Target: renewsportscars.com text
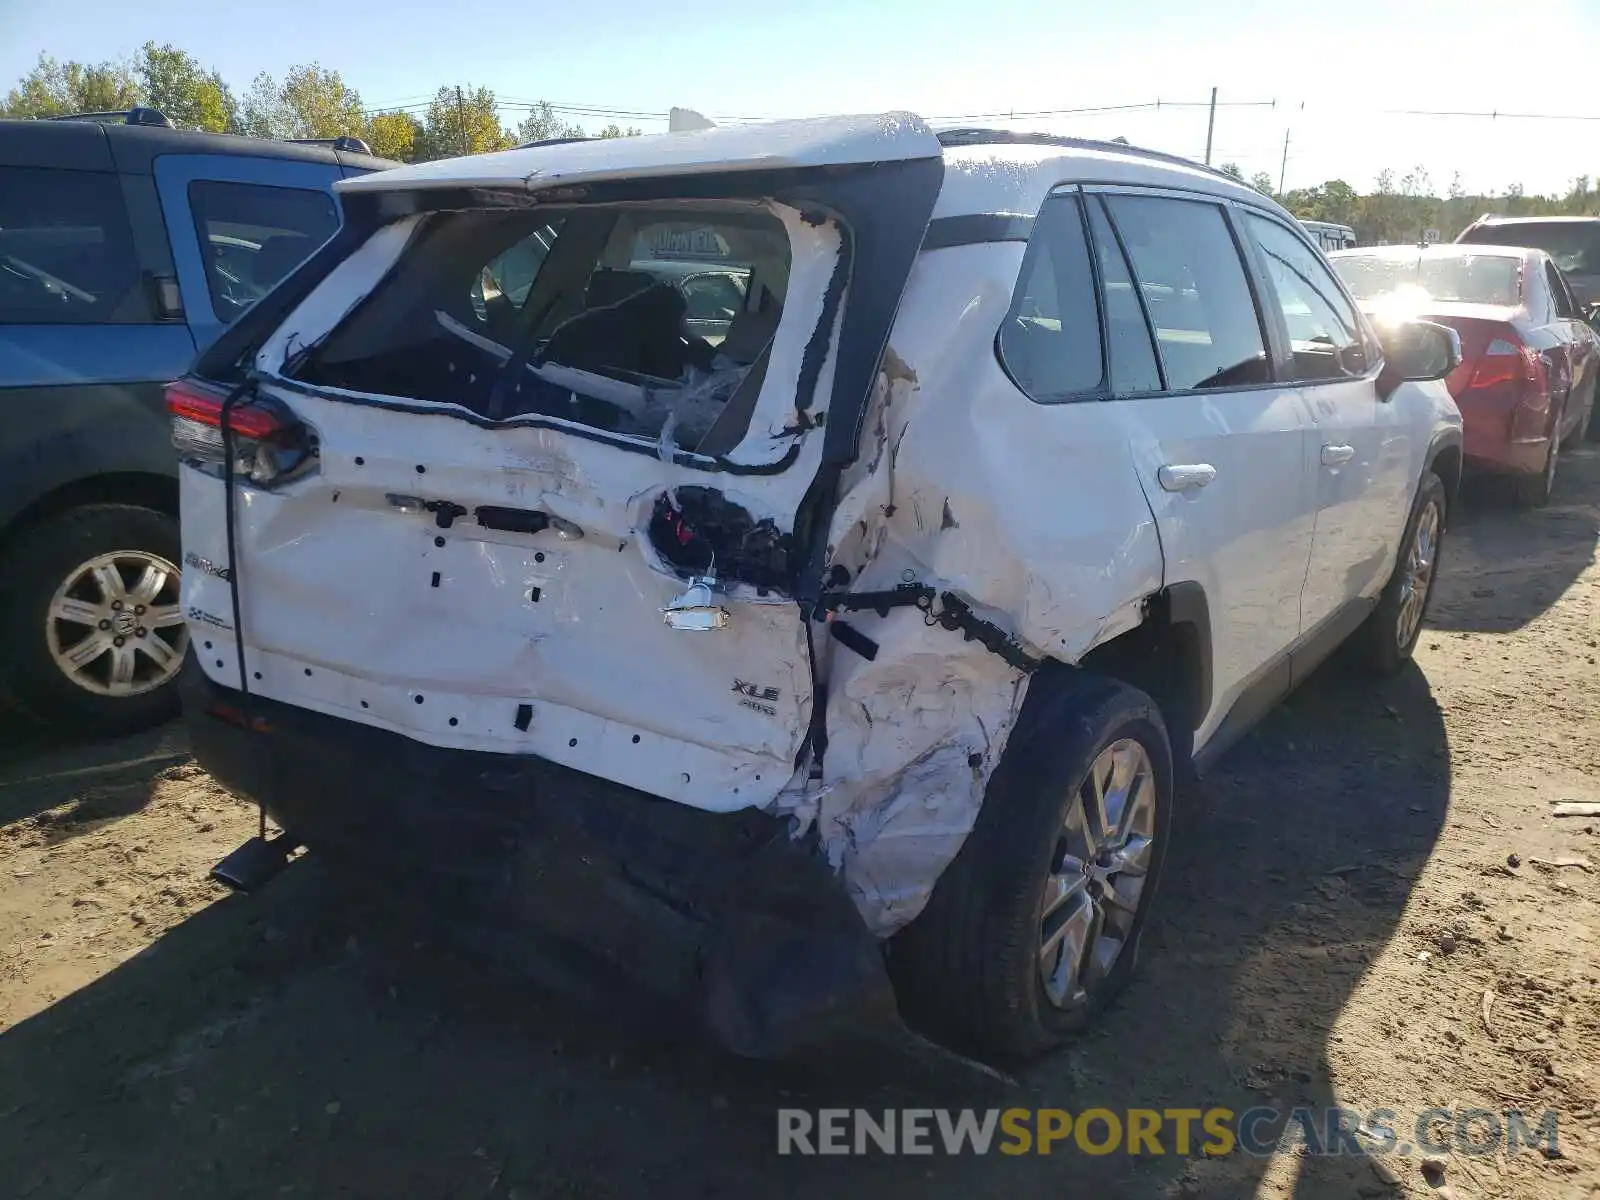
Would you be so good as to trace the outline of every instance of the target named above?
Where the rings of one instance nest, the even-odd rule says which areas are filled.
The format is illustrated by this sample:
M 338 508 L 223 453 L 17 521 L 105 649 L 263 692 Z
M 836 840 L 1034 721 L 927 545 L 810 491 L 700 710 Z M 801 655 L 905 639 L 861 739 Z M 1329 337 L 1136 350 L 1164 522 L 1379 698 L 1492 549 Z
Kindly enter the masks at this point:
M 1408 1119 L 1391 1109 L 1369 1110 L 1256 1107 L 1242 1112 L 1223 1107 L 1113 1110 L 1099 1106 L 1074 1112 L 1058 1108 L 960 1109 L 778 1109 L 778 1154 L 826 1155 L 1041 1154 L 1053 1153 L 1226 1156 L 1237 1151 L 1259 1156 L 1278 1154 L 1483 1154 L 1535 1149 L 1553 1158 L 1558 1155 L 1558 1113 L 1549 1109 L 1532 1118 L 1517 1110 L 1425 1109 Z

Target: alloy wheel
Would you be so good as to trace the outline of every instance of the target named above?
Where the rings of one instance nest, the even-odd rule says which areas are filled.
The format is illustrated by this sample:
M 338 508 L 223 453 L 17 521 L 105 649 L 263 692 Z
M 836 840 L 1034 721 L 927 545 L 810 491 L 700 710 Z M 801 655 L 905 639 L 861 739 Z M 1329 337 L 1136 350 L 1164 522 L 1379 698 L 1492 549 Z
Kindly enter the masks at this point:
M 1437 561 L 1441 520 L 1438 505 L 1430 501 L 1419 516 L 1403 569 L 1399 611 L 1395 632 L 1397 644 L 1403 649 L 1410 645 L 1420 627 Z
M 181 668 L 189 636 L 179 601 L 179 570 L 174 564 L 150 552 L 129 550 L 103 554 L 76 567 L 52 595 L 45 619 L 47 645 L 55 664 L 73 683 L 96 695 L 121 698 L 150 692 L 171 680 Z
M 1095 759 L 1082 785 L 1070 800 L 1057 839 L 1041 902 L 1039 964 L 1042 985 L 1049 1002 L 1062 1009 L 1077 1006 L 1111 971 L 1128 946 L 1147 881 L 1155 840 L 1157 784 L 1150 758 L 1139 741 L 1123 738 L 1107 746 Z

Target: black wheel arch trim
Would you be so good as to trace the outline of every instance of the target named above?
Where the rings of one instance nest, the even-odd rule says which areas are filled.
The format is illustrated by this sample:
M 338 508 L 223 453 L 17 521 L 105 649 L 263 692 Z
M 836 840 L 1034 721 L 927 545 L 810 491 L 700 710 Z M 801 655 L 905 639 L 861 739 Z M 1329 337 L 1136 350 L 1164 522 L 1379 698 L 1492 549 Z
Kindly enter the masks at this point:
M 1447 501 L 1451 507 L 1458 492 L 1462 473 L 1462 458 L 1464 454 L 1464 436 L 1460 427 L 1450 426 L 1437 431 L 1430 440 L 1425 457 L 1426 468 L 1438 474 L 1436 467 L 1442 453 L 1448 450 L 1455 451 L 1457 458 L 1451 478 L 1440 477 L 1446 491 Z
M 1212 700 L 1213 672 L 1212 629 L 1208 600 L 1203 586 L 1195 581 L 1180 581 L 1165 588 L 1167 615 L 1170 625 L 1192 625 L 1196 631 L 1196 640 L 1198 676 L 1195 689 L 1196 712 L 1192 716 L 1197 728 L 1210 712 Z

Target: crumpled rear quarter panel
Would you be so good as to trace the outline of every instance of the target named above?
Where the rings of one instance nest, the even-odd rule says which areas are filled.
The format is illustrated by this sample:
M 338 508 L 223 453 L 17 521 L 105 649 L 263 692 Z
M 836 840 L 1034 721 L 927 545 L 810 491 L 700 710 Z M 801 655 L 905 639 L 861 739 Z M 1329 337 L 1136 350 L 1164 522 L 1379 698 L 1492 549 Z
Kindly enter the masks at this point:
M 1001 368 L 993 349 L 1022 258 L 1020 242 L 944 249 L 922 255 L 913 273 L 864 430 L 859 461 L 849 474 L 833 526 L 834 561 L 852 570 L 852 590 L 883 590 L 912 580 L 961 593 L 1043 656 L 1066 662 L 1139 623 L 1143 599 L 1162 587 L 1162 562 L 1155 524 L 1135 471 L 1124 407 L 1104 401 L 1041 406 L 1019 392 Z M 885 936 L 914 918 L 970 831 L 1025 694 L 1029 678 L 980 645 L 926 621 L 915 608 L 840 616 L 880 646 L 873 662 L 826 638 L 829 683 L 827 775 L 796 804 L 798 814 L 818 821 L 822 838 L 872 928 Z

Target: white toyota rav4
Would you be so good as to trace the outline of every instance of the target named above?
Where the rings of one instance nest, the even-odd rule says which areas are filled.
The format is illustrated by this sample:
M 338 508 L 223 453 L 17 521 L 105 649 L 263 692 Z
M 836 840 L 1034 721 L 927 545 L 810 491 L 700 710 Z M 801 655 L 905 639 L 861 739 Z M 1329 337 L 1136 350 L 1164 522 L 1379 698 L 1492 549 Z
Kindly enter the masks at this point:
M 900 1012 L 939 1038 L 995 1055 L 1036 1054 L 1090 1019 L 1130 974 L 1174 824 L 1204 766 L 1345 640 L 1380 672 L 1406 661 L 1418 637 L 1461 464 L 1461 421 L 1442 383 L 1460 349 L 1442 326 L 1371 327 L 1299 226 L 1270 200 L 1207 168 L 1129 146 L 971 128 L 937 134 L 914 115 L 887 114 L 543 146 L 394 170 L 338 184 L 346 219 L 339 234 L 234 326 L 168 394 L 182 469 L 183 599 L 193 638 L 185 694 L 197 757 L 220 781 L 263 804 L 286 834 L 240 848 L 223 875 L 259 883 L 296 843 L 393 881 L 469 926 L 598 958 L 693 1009 L 735 1051 L 780 1054 L 871 1013 Z M 715 277 L 723 321 L 689 322 L 686 262 Z

